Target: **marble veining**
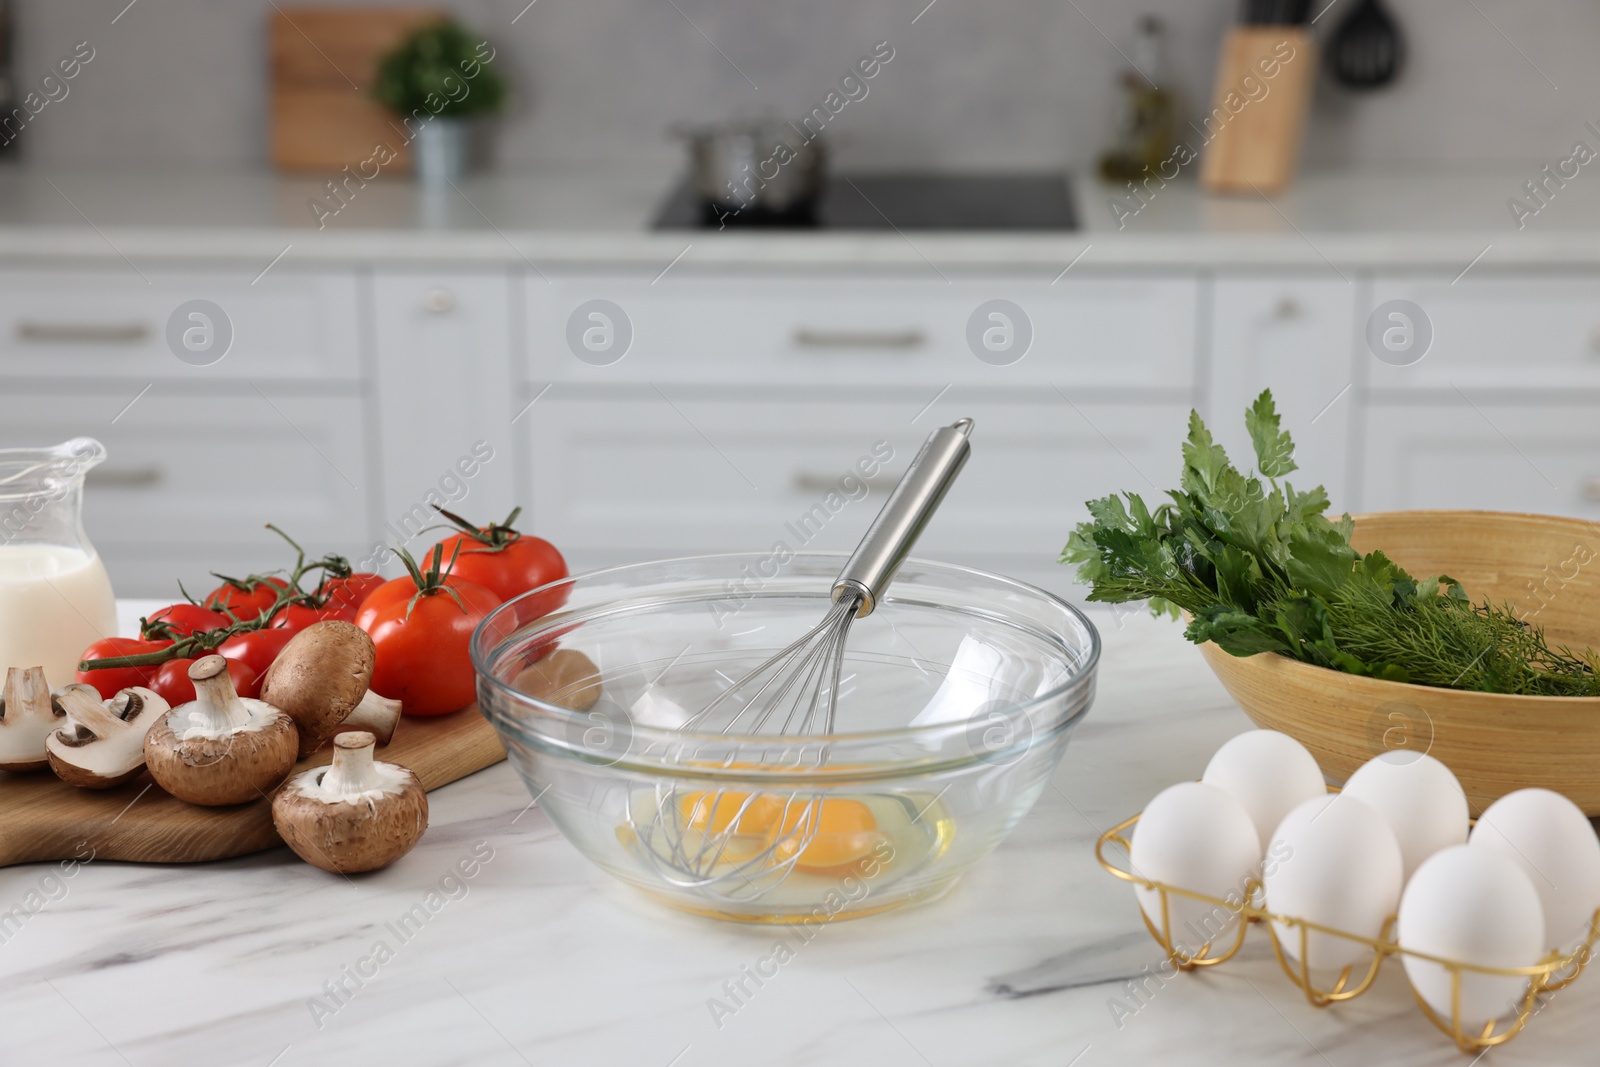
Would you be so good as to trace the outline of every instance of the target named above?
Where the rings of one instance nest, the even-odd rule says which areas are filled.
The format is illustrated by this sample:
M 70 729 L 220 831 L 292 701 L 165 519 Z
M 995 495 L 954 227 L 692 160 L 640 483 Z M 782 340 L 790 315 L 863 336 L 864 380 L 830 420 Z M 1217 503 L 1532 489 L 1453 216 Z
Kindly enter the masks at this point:
M 1046 793 L 1006 843 L 939 902 L 822 929 L 733 1013 L 714 1019 L 706 1004 L 782 934 L 709 922 L 665 910 L 607 879 L 563 841 L 505 764 L 432 793 L 431 829 L 415 850 L 388 870 L 357 878 L 334 877 L 297 861 L 286 849 L 209 865 L 151 867 L 98 861 L 81 865 L 35 916 L 0 943 L 0 1064 L 297 1067 L 310 1064 L 527 1065 L 660 1067 L 978 1065 L 1240 1064 L 1427 1067 L 1469 1063 L 1415 1008 L 1399 967 L 1389 966 L 1369 995 L 1333 1010 L 1313 1010 L 1280 974 L 1264 939 L 1254 937 L 1240 958 L 1211 972 L 1164 979 L 1128 887 L 1101 872 L 1092 855 L 1094 837 L 1172 781 L 1197 777 L 1215 746 L 1249 725 L 1174 625 L 1097 613 L 1106 644 L 1099 695 Z M 1556 996 L 1525 1034 L 1484 1060 L 1494 1065 L 1592 1063 L 1600 980 L 1590 976 Z M 0 911 L 41 885 L 54 864 L 0 869 Z M 397 929 L 397 921 L 432 894 L 441 902 L 426 921 Z M 386 943 L 383 961 L 357 967 Z

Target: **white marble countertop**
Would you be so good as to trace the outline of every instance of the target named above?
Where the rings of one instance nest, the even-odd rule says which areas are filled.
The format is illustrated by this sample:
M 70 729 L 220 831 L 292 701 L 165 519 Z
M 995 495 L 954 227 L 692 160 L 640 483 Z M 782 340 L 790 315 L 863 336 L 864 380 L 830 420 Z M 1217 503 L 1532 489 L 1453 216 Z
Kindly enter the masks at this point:
M 1159 951 L 1143 929 L 1130 888 L 1101 871 L 1091 854 L 1095 837 L 1172 781 L 1197 777 L 1217 744 L 1250 726 L 1175 627 L 1146 618 L 1095 614 L 1106 640 L 1098 697 L 1041 801 L 1000 848 L 939 902 L 825 928 L 719 1030 L 706 1005 L 725 979 L 770 951 L 775 932 L 690 918 L 645 901 L 602 875 L 562 840 L 505 763 L 433 793 L 430 831 L 413 852 L 385 871 L 348 881 L 312 868 L 282 849 L 238 860 L 180 868 L 90 862 L 0 946 L 0 1064 L 298 1067 L 303 1064 L 516 1065 L 925 1067 L 1163 1064 L 1289 1065 L 1450 1065 L 1470 1062 L 1416 1010 L 1400 968 L 1391 964 L 1364 998 L 1331 1010 L 1312 1009 L 1280 973 L 1257 930 L 1240 958 L 1209 972 L 1159 980 Z M 1506 1066 L 1592 1063 L 1600 979 L 1589 975 L 1555 998 L 1522 1035 L 1483 1062 Z M 428 922 L 335 1013 L 316 1019 L 308 1003 L 370 951 L 376 936 L 474 855 L 485 860 Z M 38 887 L 52 866 L 0 869 L 0 911 Z M 1127 983 L 1145 980 L 1137 999 Z
M 268 170 L 120 169 L 116 172 L 0 166 L 0 263 L 103 262 L 125 270 L 126 260 L 151 266 L 223 259 L 264 264 L 283 252 L 286 266 L 341 263 L 497 265 L 549 273 L 620 268 L 656 273 L 681 254 L 676 271 L 811 269 L 842 265 L 858 270 L 1039 271 L 1054 277 L 1070 262 L 1079 270 L 1299 267 L 1341 273 L 1370 268 L 1478 269 L 1600 265 L 1600 182 L 1573 179 L 1519 229 L 1506 203 L 1537 175 L 1506 170 L 1324 171 L 1307 173 L 1282 195 L 1206 196 L 1189 176 L 1144 193 L 1144 206 L 1129 193 L 1077 176 L 1072 183 L 1082 229 L 1068 233 L 893 231 L 751 232 L 651 231 L 650 222 L 678 176 L 627 168 L 489 173 L 438 194 L 421 194 L 409 180 L 380 178 L 354 189 L 338 213 L 319 221 L 309 206 L 314 197 L 334 206 L 321 177 L 281 175 Z

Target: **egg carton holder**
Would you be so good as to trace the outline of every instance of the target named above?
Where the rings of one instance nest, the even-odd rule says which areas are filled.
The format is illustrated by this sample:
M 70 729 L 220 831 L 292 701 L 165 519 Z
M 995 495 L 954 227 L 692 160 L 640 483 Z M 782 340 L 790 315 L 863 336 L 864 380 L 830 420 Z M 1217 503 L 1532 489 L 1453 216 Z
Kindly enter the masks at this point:
M 1255 903 L 1264 890 L 1259 877 L 1245 881 L 1240 899 L 1230 901 L 1147 879 L 1131 870 L 1131 830 L 1142 816 L 1135 815 L 1101 834 L 1094 850 L 1100 866 L 1116 877 L 1159 894 L 1161 922 L 1158 927 L 1141 906 L 1143 922 L 1177 969 L 1185 971 L 1222 964 L 1237 954 L 1252 922 L 1264 924 L 1280 967 L 1314 1007 L 1326 1007 L 1358 996 L 1370 989 L 1385 958 L 1407 956 L 1441 965 L 1451 976 L 1451 1016 L 1445 1019 L 1418 995 L 1416 999 L 1423 1013 L 1467 1054 L 1503 1044 L 1518 1034 L 1537 1011 L 1539 997 L 1568 986 L 1583 971 L 1600 936 L 1600 909 L 1592 917 L 1586 938 L 1569 953 L 1553 953 L 1536 965 L 1518 968 L 1500 968 L 1475 965 L 1404 948 L 1394 939 L 1395 915 L 1388 916 L 1378 939 L 1272 912 Z M 1493 1019 L 1475 1033 L 1462 1025 L 1460 1009 L 1463 973 L 1530 979 L 1515 1017 Z M 1243 917 L 1225 950 L 1211 941 L 1191 955 L 1178 947 L 1171 934 L 1169 899 L 1173 894 L 1200 901 Z M 1345 966 L 1330 987 L 1318 987 L 1308 965 L 1308 938 L 1314 931 L 1370 947 L 1373 954 L 1369 964 Z M 1295 960 L 1285 950 L 1276 924 L 1295 930 L 1300 945 Z M 1106 855 L 1111 844 L 1122 849 L 1121 865 Z

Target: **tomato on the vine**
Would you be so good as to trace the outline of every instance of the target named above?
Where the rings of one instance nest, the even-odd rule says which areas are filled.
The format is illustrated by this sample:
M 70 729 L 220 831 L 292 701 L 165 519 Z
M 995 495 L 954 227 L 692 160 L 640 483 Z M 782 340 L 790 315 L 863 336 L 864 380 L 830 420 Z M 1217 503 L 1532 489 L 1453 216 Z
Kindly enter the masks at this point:
M 456 711 L 472 703 L 476 693 L 475 676 L 469 653 L 470 638 L 478 623 L 503 602 L 495 592 L 478 584 L 442 574 L 442 551 L 436 546 L 432 552 L 429 570 L 424 573 L 407 553 L 401 553 L 410 574 L 379 585 L 363 602 L 355 623 L 372 638 L 377 654 L 370 688 L 383 696 L 400 700 L 404 713 L 416 716 L 436 716 Z
M 237 660 L 247 666 L 254 676 L 244 686 L 235 685 L 240 696 L 254 698 L 258 696 L 261 682 L 269 668 L 287 643 L 293 638 L 295 630 L 266 628 L 259 630 L 237 634 L 229 638 L 218 647 L 217 652 L 231 661 Z
M 188 676 L 188 669 L 195 662 L 195 658 L 178 658 L 167 661 L 157 668 L 153 683 L 147 686 L 174 707 L 193 701 L 197 698 L 195 686 Z M 259 692 L 260 686 L 257 673 L 242 660 L 229 659 L 227 670 L 236 690 L 241 696 Z
M 478 527 L 457 515 L 441 510 L 442 515 L 461 528 L 461 532 L 447 537 L 439 543 L 451 577 L 485 586 L 507 601 L 532 590 L 567 577 L 569 572 L 563 557 L 553 544 L 541 538 L 515 530 L 514 524 L 521 510 L 517 508 L 501 523 Z M 542 595 L 539 614 L 547 614 L 564 604 L 567 594 L 565 589 Z
M 142 631 L 148 638 L 157 640 L 189 636 L 196 632 L 221 628 L 229 625 L 230 620 L 220 612 L 189 603 L 183 602 L 164 607 L 143 620 Z
M 150 688 L 161 665 L 104 668 L 86 671 L 81 669 L 76 672 L 74 681 L 94 686 L 103 699 L 109 699 L 123 689 L 136 686 Z M 96 641 L 86 648 L 80 657 L 80 661 L 107 659 L 152 653 L 170 647 L 173 641 L 117 637 L 111 637 Z
M 326 610 L 338 610 L 339 614 L 325 616 L 353 621 L 367 597 L 388 581 L 381 574 L 358 572 L 341 578 L 329 578 L 322 589 L 327 599 Z
M 229 612 L 240 621 L 253 620 L 276 604 L 280 592 L 288 588 L 288 582 L 281 578 L 252 576 L 244 579 L 224 578 L 223 583 L 205 597 L 203 607 L 221 612 Z
M 380 574 L 357 573 L 344 577 L 327 578 L 310 600 L 321 603 L 319 607 L 311 603 L 292 603 L 284 607 L 273 619 L 269 626 L 297 632 L 316 622 L 323 621 L 354 621 L 361 604 L 368 594 L 386 581 Z

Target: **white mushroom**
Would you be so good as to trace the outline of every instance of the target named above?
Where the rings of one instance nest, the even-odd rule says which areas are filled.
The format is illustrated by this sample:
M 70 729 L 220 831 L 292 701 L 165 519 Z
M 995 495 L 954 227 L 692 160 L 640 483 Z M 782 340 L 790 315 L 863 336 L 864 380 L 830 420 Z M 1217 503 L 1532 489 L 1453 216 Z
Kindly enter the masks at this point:
M 238 697 L 221 655 L 208 655 L 192 663 L 187 674 L 196 686 L 197 699 L 163 715 L 145 736 L 145 756 L 151 775 L 164 790 L 189 803 L 208 806 L 239 804 L 263 797 L 289 774 L 297 757 L 298 735 L 292 718 L 264 701 Z
M 8 668 L 3 695 L 0 699 L 0 770 L 18 772 L 41 770 L 48 766 L 46 740 L 61 724 L 60 712 L 53 707 L 49 689 L 41 666 L 25 668 Z
M 65 715 L 65 723 L 46 739 L 49 765 L 68 784 L 87 789 L 109 789 L 136 778 L 145 767 L 144 740 L 149 729 L 171 710 L 168 702 L 151 690 L 139 687 L 125 689 L 103 703 L 94 686 L 73 683 L 60 690 L 55 701 Z
M 388 744 L 400 716 L 400 702 L 369 691 L 376 653 L 369 635 L 348 621 L 316 622 L 293 636 L 267 671 L 261 690 L 262 699 L 288 714 L 297 724 L 302 759 L 318 748 L 343 727 L 357 727 L 374 733 L 381 744 Z
M 294 777 L 273 799 L 273 821 L 281 837 L 303 860 L 322 869 L 339 873 L 353 873 L 383 868 L 409 851 L 427 828 L 428 806 L 426 794 L 417 776 L 406 767 L 373 761 L 374 735 L 364 732 L 344 732 L 335 737 L 332 766 L 307 770 Z

